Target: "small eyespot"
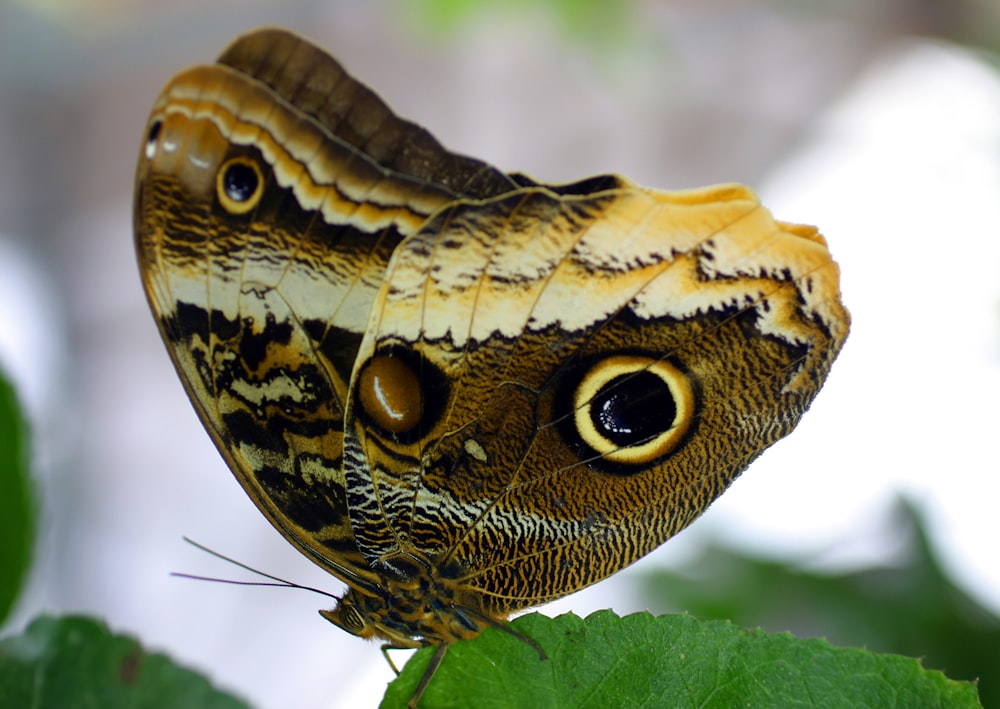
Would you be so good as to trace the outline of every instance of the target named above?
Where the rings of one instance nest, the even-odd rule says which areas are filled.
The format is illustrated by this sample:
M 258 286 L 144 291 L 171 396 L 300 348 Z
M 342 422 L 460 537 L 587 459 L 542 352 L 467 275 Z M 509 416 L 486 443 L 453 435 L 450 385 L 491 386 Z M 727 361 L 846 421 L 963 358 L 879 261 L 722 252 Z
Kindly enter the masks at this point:
M 649 464 L 673 451 L 685 437 L 693 420 L 696 401 L 690 377 L 668 361 L 637 355 L 616 355 L 599 360 L 584 374 L 573 395 L 574 427 L 581 441 L 607 462 L 636 466 Z
M 382 355 L 373 357 L 360 372 L 357 385 L 359 400 L 364 411 L 378 427 L 392 434 L 403 434 L 411 430 L 420 422 L 423 412 L 423 405 L 419 377 L 402 359 Z
M 163 125 L 161 119 L 156 119 L 151 124 L 147 135 L 144 152 L 147 159 L 151 160 L 156 154 L 158 149 L 160 133 Z
M 247 213 L 257 205 L 263 193 L 264 181 L 262 172 L 257 162 L 247 157 L 237 157 L 229 160 L 221 165 L 217 173 L 216 186 L 217 196 L 222 207 L 230 213 L 239 215 Z
M 439 369 L 414 350 L 399 344 L 382 348 L 362 365 L 353 384 L 357 414 L 375 434 L 397 443 L 409 444 L 426 434 L 438 420 L 445 408 L 449 387 L 446 379 Z

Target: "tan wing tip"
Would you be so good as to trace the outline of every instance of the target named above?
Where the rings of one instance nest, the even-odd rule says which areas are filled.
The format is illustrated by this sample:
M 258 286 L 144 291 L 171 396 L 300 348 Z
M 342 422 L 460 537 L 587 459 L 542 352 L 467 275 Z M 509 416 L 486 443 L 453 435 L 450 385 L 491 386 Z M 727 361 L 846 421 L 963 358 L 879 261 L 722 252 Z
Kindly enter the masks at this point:
M 785 232 L 811 241 L 825 247 L 829 246 L 826 240 L 817 227 L 810 225 L 787 222 L 775 220 L 779 228 Z
M 658 190 L 647 189 L 651 192 L 656 192 L 660 199 L 679 205 L 701 205 L 710 203 L 744 201 L 759 204 L 759 199 L 753 189 L 738 183 L 722 183 L 708 186 L 676 190 Z

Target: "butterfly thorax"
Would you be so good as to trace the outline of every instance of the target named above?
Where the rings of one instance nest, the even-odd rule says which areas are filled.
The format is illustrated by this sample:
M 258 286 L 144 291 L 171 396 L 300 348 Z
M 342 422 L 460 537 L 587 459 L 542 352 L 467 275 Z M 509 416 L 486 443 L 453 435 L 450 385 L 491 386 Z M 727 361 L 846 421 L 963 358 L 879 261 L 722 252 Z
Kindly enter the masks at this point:
M 488 624 L 473 595 L 461 589 L 456 580 L 438 577 L 432 572 L 412 576 L 404 580 L 385 580 L 374 594 L 352 588 L 342 597 L 334 609 L 319 612 L 322 616 L 339 627 L 359 637 L 384 639 L 390 647 L 408 648 L 449 643 L 478 636 Z

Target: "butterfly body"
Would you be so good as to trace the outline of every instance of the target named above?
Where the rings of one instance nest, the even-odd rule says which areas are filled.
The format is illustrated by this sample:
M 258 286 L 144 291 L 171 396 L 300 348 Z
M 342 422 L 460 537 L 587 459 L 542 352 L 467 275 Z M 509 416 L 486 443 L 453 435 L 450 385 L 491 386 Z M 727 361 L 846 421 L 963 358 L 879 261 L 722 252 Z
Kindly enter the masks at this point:
M 848 332 L 848 316 L 839 299 L 838 270 L 815 228 L 776 222 L 751 191 L 735 184 L 675 192 L 646 189 L 612 174 L 565 185 L 546 185 L 446 151 L 424 130 L 399 118 L 322 51 L 285 31 L 263 30 L 236 40 L 216 64 L 187 71 L 170 82 L 153 109 L 137 174 L 135 228 L 142 281 L 168 350 L 200 417 L 246 492 L 277 529 L 306 555 L 349 585 L 346 595 L 325 617 L 357 636 L 381 638 L 394 648 L 450 643 L 502 622 L 510 613 L 569 594 L 627 566 L 691 523 L 763 449 L 791 431 L 816 395 Z

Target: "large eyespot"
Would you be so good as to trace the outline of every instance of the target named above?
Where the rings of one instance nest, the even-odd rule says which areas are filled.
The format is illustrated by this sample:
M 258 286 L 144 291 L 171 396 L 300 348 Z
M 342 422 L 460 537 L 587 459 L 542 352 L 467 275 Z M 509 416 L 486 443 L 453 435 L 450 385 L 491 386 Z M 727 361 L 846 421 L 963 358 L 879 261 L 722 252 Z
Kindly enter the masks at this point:
M 668 361 L 637 355 L 615 355 L 599 360 L 583 375 L 573 394 L 573 423 L 579 439 L 605 461 L 632 466 L 646 465 L 669 454 L 682 442 L 692 423 L 696 401 L 694 389 L 688 375 Z
M 356 401 L 359 413 L 367 424 L 373 427 L 382 436 L 401 443 L 411 442 L 429 430 L 443 411 L 448 389 L 447 380 L 437 368 L 412 349 L 398 346 L 381 349 L 361 366 L 355 385 Z
M 262 172 L 257 162 L 250 158 L 241 156 L 228 160 L 221 165 L 216 175 L 216 190 L 219 201 L 224 209 L 231 214 L 241 215 L 247 213 L 257 205 L 263 193 L 264 181 Z
M 158 118 L 151 123 L 147 136 L 144 150 L 146 158 L 151 160 L 155 155 L 158 149 L 159 139 L 163 124 L 161 119 Z

